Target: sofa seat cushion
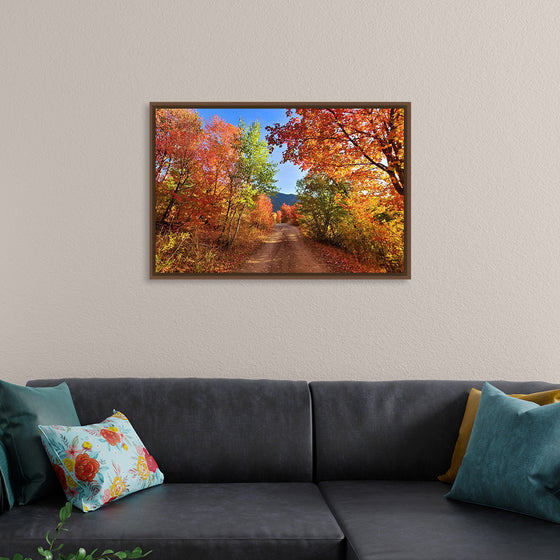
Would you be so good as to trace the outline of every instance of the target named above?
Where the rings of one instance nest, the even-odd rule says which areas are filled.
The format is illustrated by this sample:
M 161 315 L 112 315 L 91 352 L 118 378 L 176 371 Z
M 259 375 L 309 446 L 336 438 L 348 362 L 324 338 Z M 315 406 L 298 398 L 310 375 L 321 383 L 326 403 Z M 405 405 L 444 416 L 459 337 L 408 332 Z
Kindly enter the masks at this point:
M 519 514 L 445 499 L 444 495 L 450 488 L 440 482 L 416 481 L 335 481 L 321 483 L 320 488 L 348 540 L 348 560 L 471 560 L 475 558 L 498 560 L 540 560 L 557 559 L 560 548 L 560 533 L 558 525 Z
M 309 483 L 247 483 L 201 484 L 174 483 L 158 486 L 126 497 L 94 512 L 84 513 L 74 509 L 67 525 L 69 532 L 64 535 L 63 555 L 73 551 L 73 544 L 86 547 L 88 552 L 94 548 L 131 549 L 139 545 L 144 551 L 153 550 L 150 560 L 247 560 L 265 558 L 269 560 L 340 560 L 344 558 L 345 543 L 343 534 L 315 484 Z M 11 556 L 17 552 L 36 556 L 36 547 L 44 544 L 44 534 L 56 526 L 58 510 L 64 502 L 51 500 L 17 508 L 0 516 L 0 556 Z

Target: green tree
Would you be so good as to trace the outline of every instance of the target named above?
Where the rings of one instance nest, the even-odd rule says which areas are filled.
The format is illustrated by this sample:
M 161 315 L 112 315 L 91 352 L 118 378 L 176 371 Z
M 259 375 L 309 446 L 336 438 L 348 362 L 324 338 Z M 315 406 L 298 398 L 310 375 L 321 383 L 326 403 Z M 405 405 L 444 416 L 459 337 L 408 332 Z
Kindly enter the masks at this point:
M 259 121 L 255 121 L 248 127 L 241 120 L 240 125 L 241 133 L 239 141 L 239 149 L 240 155 L 237 163 L 236 176 L 239 187 L 236 194 L 236 203 L 230 224 L 228 235 L 228 244 L 233 243 L 237 236 L 242 218 L 247 210 L 251 210 L 255 207 L 259 196 L 263 194 L 269 196 L 277 192 L 276 184 L 277 164 L 271 160 L 267 142 L 261 138 L 261 129 Z M 234 226 L 236 230 L 232 233 Z
M 322 174 L 309 174 L 296 182 L 296 191 L 299 202 L 298 209 L 300 220 L 310 235 L 319 240 L 337 242 L 337 226 L 344 214 L 342 203 L 349 191 L 349 185 L 345 182 L 338 182 Z

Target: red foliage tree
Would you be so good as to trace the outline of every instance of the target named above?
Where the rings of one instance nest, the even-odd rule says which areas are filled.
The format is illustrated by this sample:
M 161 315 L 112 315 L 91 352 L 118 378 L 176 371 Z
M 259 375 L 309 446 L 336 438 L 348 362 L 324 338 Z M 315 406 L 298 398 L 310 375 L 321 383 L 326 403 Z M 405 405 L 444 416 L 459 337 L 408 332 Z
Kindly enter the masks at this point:
M 290 220 L 290 206 L 285 203 L 284 202 L 280 210 L 281 214 L 281 223 L 288 223 Z
M 157 109 L 156 114 L 155 163 L 156 208 L 156 218 L 158 222 L 165 223 L 177 220 L 177 206 L 183 206 L 188 199 L 193 186 L 199 184 L 201 179 L 201 167 L 200 162 L 201 150 L 204 133 L 201 120 L 198 114 L 192 110 L 174 109 Z
M 252 224 L 263 230 L 271 230 L 274 224 L 272 209 L 273 207 L 271 200 L 268 196 L 262 194 L 257 197 L 255 206 L 252 210 L 250 219 Z
M 368 182 L 374 180 L 378 183 L 378 188 L 391 188 L 400 196 L 404 195 L 405 183 L 404 154 L 404 110 L 397 108 L 300 108 L 287 110 L 287 116 L 291 118 L 286 124 L 269 126 L 267 138 L 272 146 L 285 146 L 283 162 L 291 161 L 312 173 L 323 173 L 335 180 L 350 180 L 358 182 Z
M 284 202 L 279 212 L 280 214 L 280 219 L 277 221 L 284 223 L 290 223 L 297 226 L 298 225 L 298 221 L 296 213 L 294 206 L 290 206 L 285 203 Z

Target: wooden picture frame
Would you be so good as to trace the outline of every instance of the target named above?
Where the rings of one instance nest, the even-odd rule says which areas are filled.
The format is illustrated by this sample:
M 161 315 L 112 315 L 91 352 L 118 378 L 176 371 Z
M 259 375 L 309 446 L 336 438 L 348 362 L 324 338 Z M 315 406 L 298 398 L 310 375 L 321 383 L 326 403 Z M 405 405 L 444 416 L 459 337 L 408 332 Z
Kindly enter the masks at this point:
M 410 102 L 380 103 L 191 103 L 151 102 L 150 107 L 150 193 L 150 279 L 232 278 L 337 278 L 410 279 Z M 279 189 L 292 189 L 285 198 L 270 194 L 274 186 L 274 163 L 289 181 L 300 174 L 295 195 L 293 184 L 282 184 Z M 298 200 L 279 208 L 280 200 Z M 257 121 L 246 122 L 245 117 L 257 114 Z M 261 130 L 254 122 L 265 123 L 266 131 Z M 278 120 L 280 109 L 286 116 Z

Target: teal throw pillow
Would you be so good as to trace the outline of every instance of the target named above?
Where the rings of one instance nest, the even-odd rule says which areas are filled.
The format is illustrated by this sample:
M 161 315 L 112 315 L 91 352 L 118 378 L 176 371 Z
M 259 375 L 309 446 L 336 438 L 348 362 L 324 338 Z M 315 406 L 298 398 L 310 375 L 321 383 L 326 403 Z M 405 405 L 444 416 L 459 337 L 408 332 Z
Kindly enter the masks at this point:
M 39 427 L 43 444 L 58 478 L 69 501 L 75 506 L 85 512 L 95 510 L 107 503 L 143 489 L 161 484 L 164 478 L 154 458 L 150 455 L 129 421 L 122 413 L 116 412 L 101 423 L 78 427 L 54 425 Z
M 451 491 L 445 496 L 451 499 L 508 510 L 560 523 L 560 402 L 541 406 L 535 403 L 510 397 L 490 384 L 484 383 L 478 410 L 466 453 Z
M 57 424 L 80 425 L 68 386 L 64 383 L 54 387 L 42 387 L 38 388 L 26 387 L 0 381 L 0 439 L 6 448 L 11 476 L 11 485 L 15 491 L 15 501 L 21 506 L 57 490 L 59 486 L 48 459 L 41 444 L 38 424 Z

